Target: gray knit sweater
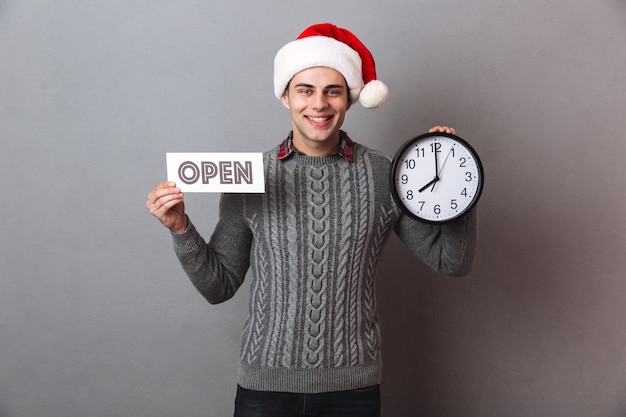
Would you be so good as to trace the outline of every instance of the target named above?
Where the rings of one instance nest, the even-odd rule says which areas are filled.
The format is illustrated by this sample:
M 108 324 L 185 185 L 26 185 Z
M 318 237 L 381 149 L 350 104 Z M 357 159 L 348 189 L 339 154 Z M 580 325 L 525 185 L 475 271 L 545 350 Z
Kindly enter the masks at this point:
M 374 278 L 384 244 L 393 230 L 423 262 L 442 274 L 462 276 L 469 273 L 473 262 L 476 238 L 476 212 L 445 226 L 424 224 L 403 216 L 391 197 L 389 179 L 390 157 L 355 143 L 353 163 L 337 155 L 325 157 L 311 157 L 295 153 L 283 160 L 277 160 L 278 147 L 264 154 L 266 189 L 265 194 L 225 194 L 221 197 L 219 222 L 208 244 L 190 222 L 187 232 L 173 236 L 175 251 L 184 269 L 199 292 L 212 304 L 230 299 L 248 275 L 250 282 L 249 314 L 241 337 L 239 384 L 248 389 L 309 393 L 354 389 L 376 384 L 381 380 L 381 331 L 377 315 Z

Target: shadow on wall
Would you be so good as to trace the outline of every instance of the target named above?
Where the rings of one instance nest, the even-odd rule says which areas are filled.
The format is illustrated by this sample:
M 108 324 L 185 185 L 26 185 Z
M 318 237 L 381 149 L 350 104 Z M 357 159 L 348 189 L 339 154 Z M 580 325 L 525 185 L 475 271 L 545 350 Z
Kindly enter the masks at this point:
M 485 415 L 486 410 L 502 410 L 523 398 L 516 415 L 538 411 L 574 416 L 584 416 L 598 409 L 605 417 L 622 417 L 616 410 L 624 411 L 626 380 L 623 376 L 625 335 L 621 325 L 626 309 L 622 299 L 626 285 L 623 280 L 624 261 L 615 258 L 622 239 L 600 219 L 583 218 L 585 210 L 554 214 L 546 206 L 528 204 L 539 209 L 520 213 L 512 209 L 496 213 L 479 212 L 478 251 L 473 273 L 469 277 L 457 278 L 440 276 L 418 261 L 394 235 L 389 241 L 377 276 L 378 304 L 383 328 L 383 409 L 385 415 L 418 415 L 441 416 L 464 412 L 467 417 Z M 543 392 L 551 392 L 553 397 L 546 401 Z M 483 209 L 490 207 L 485 199 Z
M 437 415 L 438 393 L 437 381 L 440 377 L 442 364 L 438 363 L 442 358 L 438 351 L 438 345 L 442 339 L 442 332 L 446 331 L 440 322 L 441 317 L 435 317 L 440 301 L 439 296 L 447 294 L 446 287 L 460 284 L 465 278 L 442 277 L 416 259 L 398 238 L 393 236 L 389 241 L 379 268 L 377 280 L 378 303 L 382 323 L 383 341 L 383 379 L 382 390 L 384 415 Z

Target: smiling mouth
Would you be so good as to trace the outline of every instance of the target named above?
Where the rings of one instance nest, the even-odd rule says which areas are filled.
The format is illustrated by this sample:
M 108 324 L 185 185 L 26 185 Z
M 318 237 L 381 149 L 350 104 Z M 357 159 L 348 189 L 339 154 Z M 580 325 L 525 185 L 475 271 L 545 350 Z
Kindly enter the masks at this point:
M 322 123 L 327 121 L 331 119 L 332 117 L 333 116 L 319 117 L 305 116 L 307 119 L 312 121 L 313 122 L 318 123 Z

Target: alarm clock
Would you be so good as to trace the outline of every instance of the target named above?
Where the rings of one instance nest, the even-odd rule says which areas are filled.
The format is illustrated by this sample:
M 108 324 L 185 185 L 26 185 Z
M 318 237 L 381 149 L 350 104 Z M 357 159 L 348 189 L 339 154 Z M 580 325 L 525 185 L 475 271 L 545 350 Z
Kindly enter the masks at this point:
M 484 185 L 484 176 L 482 164 L 478 155 L 469 143 L 456 135 L 440 132 L 433 132 L 420 135 L 405 142 L 397 152 L 392 160 L 390 178 L 392 196 L 404 213 L 413 218 L 430 224 L 442 224 L 460 218 L 471 210 L 479 200 Z

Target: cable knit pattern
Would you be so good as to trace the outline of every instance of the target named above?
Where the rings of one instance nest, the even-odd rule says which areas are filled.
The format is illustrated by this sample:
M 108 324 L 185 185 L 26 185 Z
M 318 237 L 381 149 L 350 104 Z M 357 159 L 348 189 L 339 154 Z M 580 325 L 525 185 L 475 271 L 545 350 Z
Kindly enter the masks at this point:
M 281 326 L 279 321 L 285 312 L 286 304 L 284 297 L 283 287 L 280 283 L 283 278 L 283 268 L 281 267 L 282 253 L 274 249 L 280 247 L 281 238 L 279 225 L 283 219 L 278 210 L 281 205 L 280 200 L 284 196 L 279 193 L 275 186 L 269 186 L 266 191 L 268 200 L 273 203 L 266 206 L 269 211 L 266 213 L 265 218 L 269 220 L 264 225 L 267 236 L 269 236 L 271 244 L 268 247 L 269 257 L 274 259 L 272 263 L 273 267 L 270 274 L 265 273 L 270 277 L 276 277 L 275 283 L 270 287 L 273 288 L 272 308 L 269 312 L 269 317 L 270 335 L 267 339 L 261 360 L 261 364 L 272 367 L 276 365 L 278 350 L 278 344 L 280 337 Z M 277 161 L 272 161 L 267 168 L 276 171 L 279 167 Z
M 250 281 L 249 313 L 242 332 L 238 383 L 248 389 L 311 393 L 354 389 L 378 383 L 381 378 L 381 330 L 376 310 L 375 277 L 385 242 L 394 229 L 414 253 L 438 271 L 456 275 L 469 271 L 475 247 L 475 216 L 444 226 L 429 225 L 412 221 L 402 216 L 389 193 L 390 156 L 355 143 L 353 163 L 338 156 L 312 157 L 294 153 L 280 161 L 276 159 L 278 147 L 264 154 L 266 192 L 262 194 L 223 194 L 220 206 L 220 219 L 209 243 L 205 242 L 191 224 L 184 234 L 174 236 L 175 250 L 186 272 L 198 290 L 212 303 L 224 301 L 233 296 L 246 276 Z
M 266 329 L 267 323 L 266 317 L 268 313 L 264 307 L 268 301 L 268 287 L 267 282 L 268 278 L 267 274 L 263 273 L 267 268 L 267 263 L 264 255 L 260 250 L 257 246 L 254 255 L 258 262 L 253 266 L 259 279 L 254 284 L 254 288 L 251 289 L 251 302 L 254 307 L 251 311 L 250 321 L 252 325 L 250 333 L 249 345 L 247 349 L 247 362 L 254 363 L 259 357 L 259 350 L 261 347 L 263 335 Z M 259 235 L 257 228 L 258 224 L 254 221 L 258 217 L 256 214 L 252 216 L 251 222 L 253 235 Z
M 286 214 L 285 212 L 287 240 L 289 243 L 286 248 L 287 252 L 286 262 L 288 271 L 294 272 L 299 270 L 299 259 L 298 250 L 302 246 L 297 244 L 297 212 L 298 204 L 296 198 L 296 193 L 293 169 L 288 169 L 285 184 Z M 298 300 L 299 277 L 294 276 L 287 281 L 288 294 L 285 328 L 290 331 L 285 334 L 283 350 L 282 366 L 287 367 L 291 367 L 293 363 L 293 352 L 295 340 L 295 328 Z
M 375 287 L 373 279 L 365 282 L 363 294 L 364 296 L 363 303 L 364 309 L 363 313 L 364 317 L 364 334 L 367 345 L 366 351 L 370 360 L 374 360 L 380 353 L 380 330 L 378 320 L 376 316 L 376 306 Z M 371 240 L 373 244 L 369 248 L 370 252 L 366 259 L 365 267 L 367 275 L 374 276 L 377 268 L 377 261 L 389 231 L 392 212 L 391 210 L 387 211 L 381 207 L 381 216 L 374 229 L 374 234 Z
M 353 242 L 354 248 L 354 254 L 353 265 L 361 266 L 363 261 L 365 248 L 367 247 L 367 241 L 370 231 L 370 216 L 371 208 L 369 188 L 366 181 L 369 177 L 368 172 L 371 168 L 369 164 L 369 155 L 364 155 L 355 168 L 355 177 L 361 180 L 355 182 L 359 209 L 356 220 L 357 224 L 356 240 Z M 361 268 L 353 268 L 350 283 L 350 297 L 349 324 L 350 358 L 349 364 L 353 366 L 364 361 L 363 348 L 363 341 L 359 336 L 361 322 L 360 320 L 362 312 L 362 282 L 360 278 Z
M 346 314 L 348 310 L 347 298 L 348 285 L 347 280 L 350 260 L 351 248 L 353 218 L 352 185 L 350 178 L 350 170 L 343 170 L 338 173 L 339 177 L 340 195 L 341 196 L 339 228 L 340 228 L 340 238 L 337 248 L 337 261 L 335 287 L 336 298 L 333 318 L 334 322 L 333 329 L 333 366 L 340 367 L 346 365 Z
M 314 167 L 307 170 L 308 181 L 306 191 L 308 225 L 307 230 L 307 270 L 308 274 L 305 313 L 306 318 L 304 332 L 303 361 L 307 368 L 317 368 L 322 364 L 327 315 L 327 303 L 328 273 L 330 230 L 330 196 L 327 170 Z

